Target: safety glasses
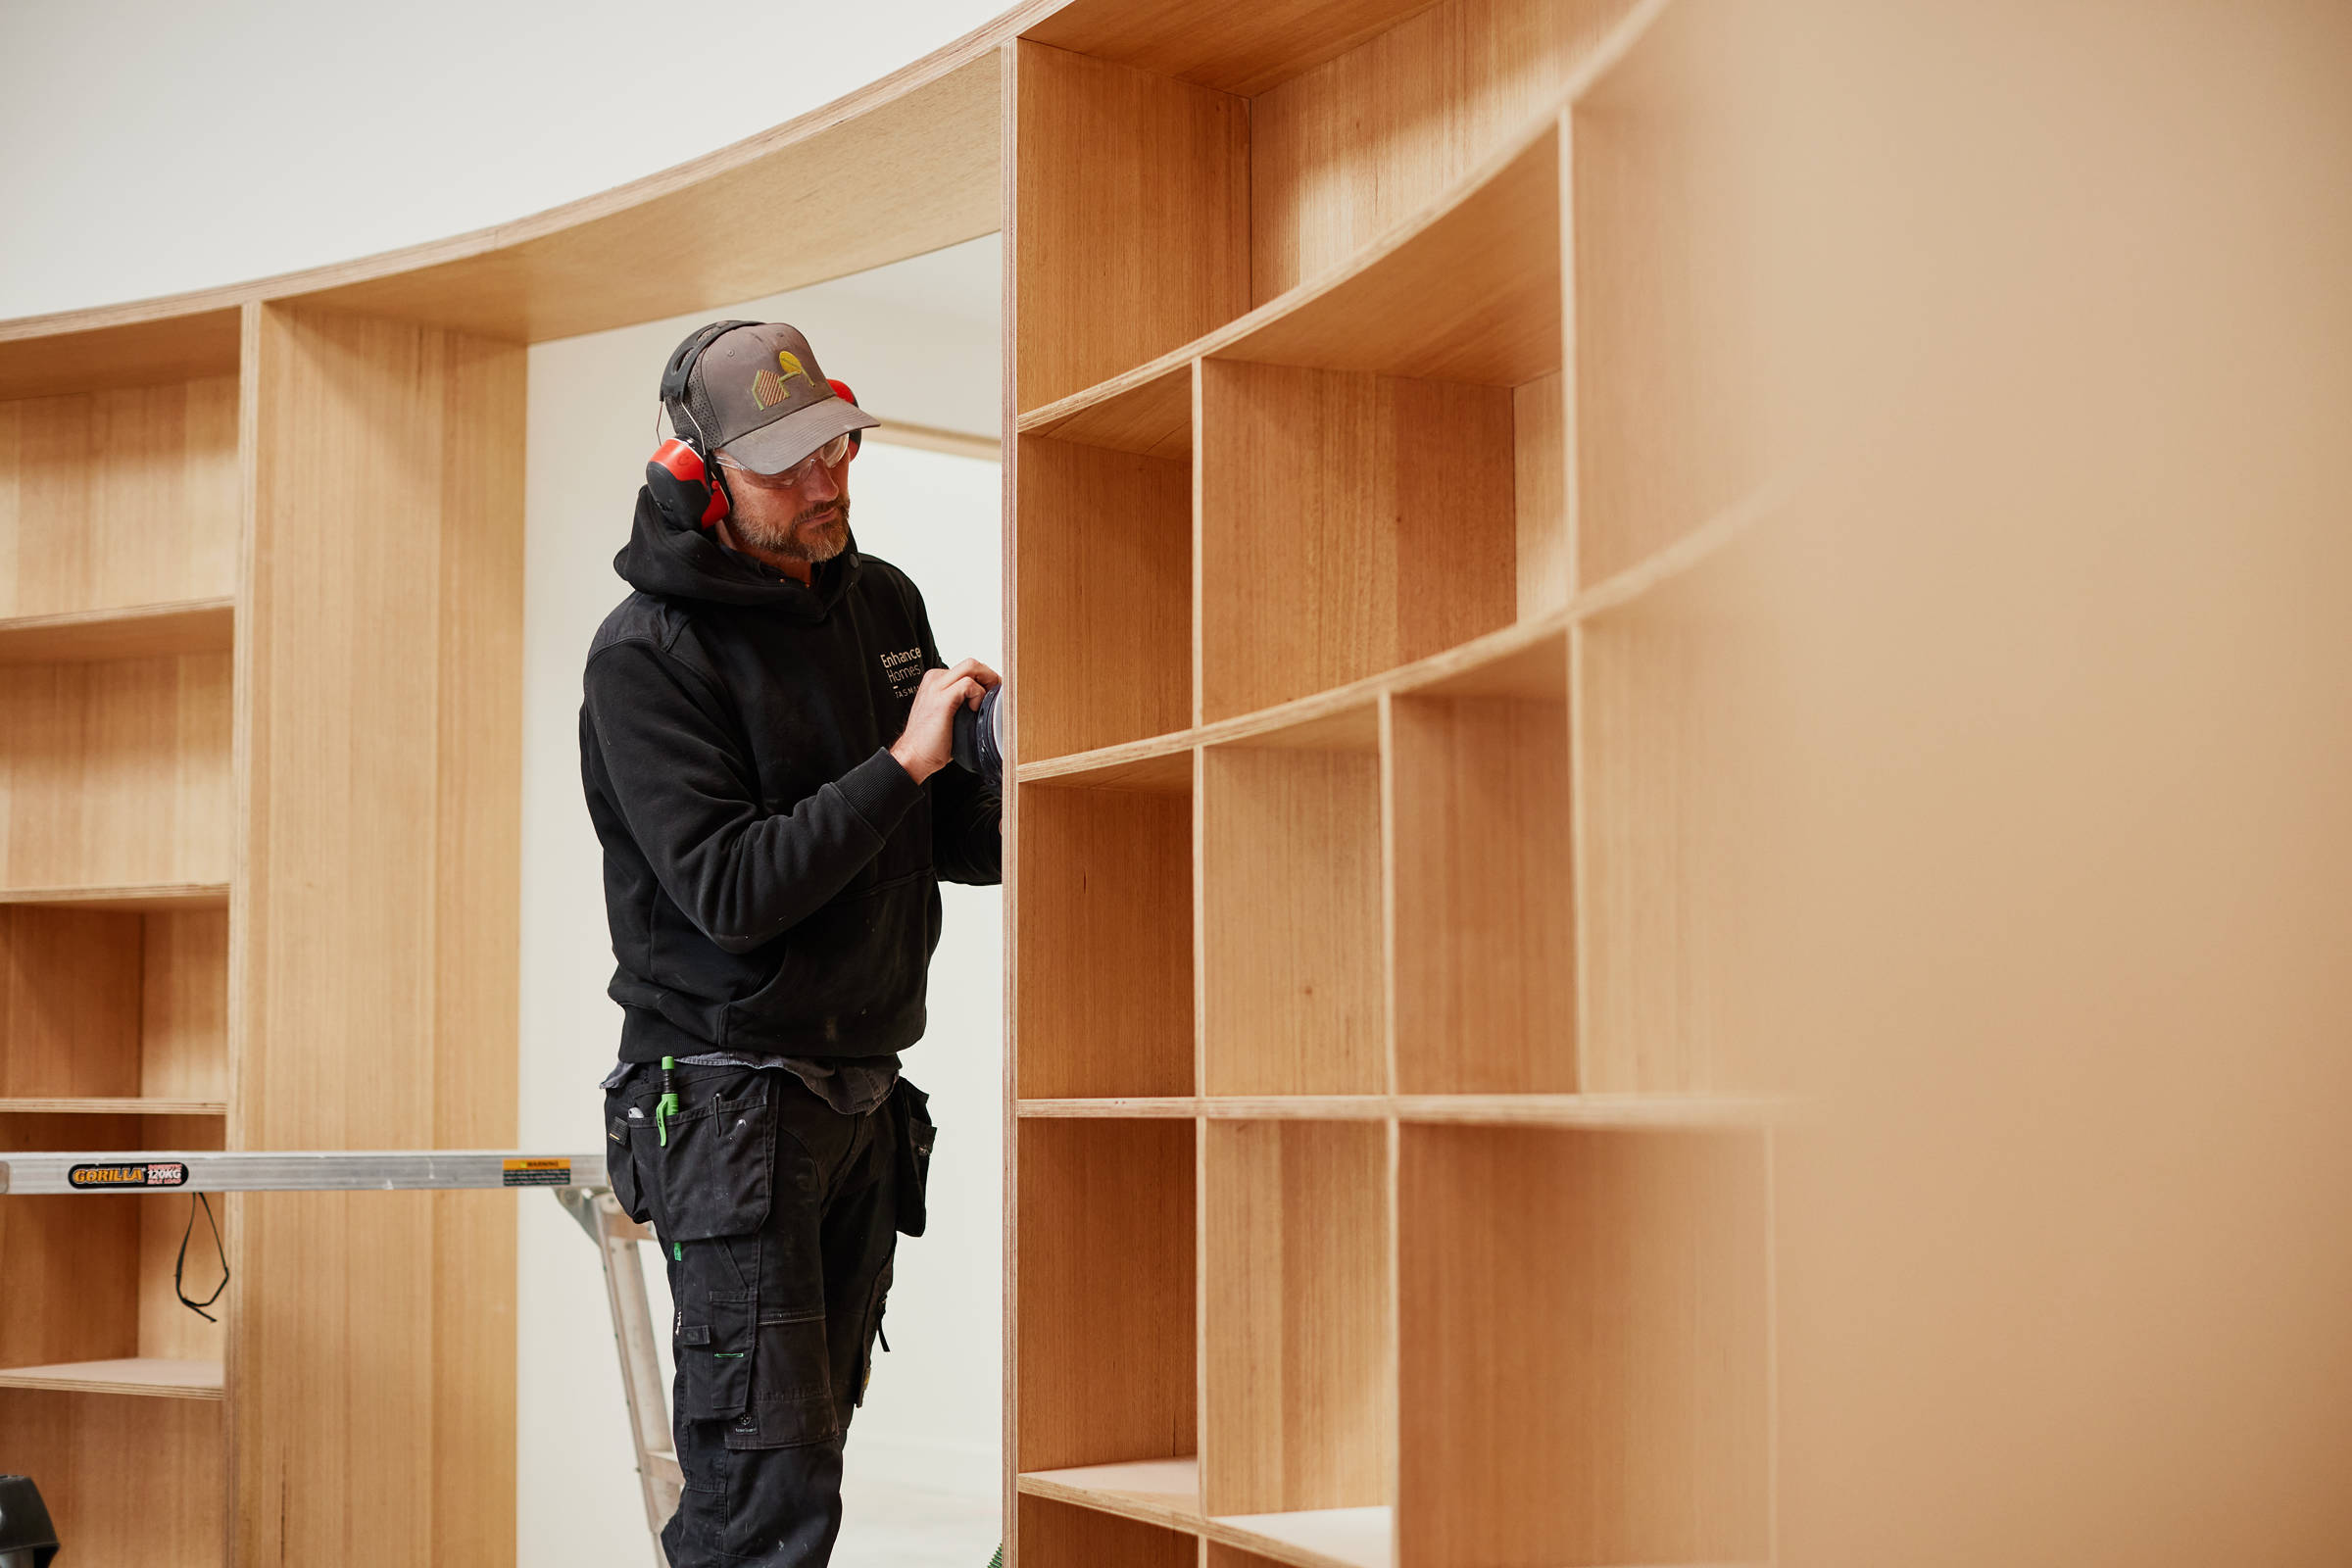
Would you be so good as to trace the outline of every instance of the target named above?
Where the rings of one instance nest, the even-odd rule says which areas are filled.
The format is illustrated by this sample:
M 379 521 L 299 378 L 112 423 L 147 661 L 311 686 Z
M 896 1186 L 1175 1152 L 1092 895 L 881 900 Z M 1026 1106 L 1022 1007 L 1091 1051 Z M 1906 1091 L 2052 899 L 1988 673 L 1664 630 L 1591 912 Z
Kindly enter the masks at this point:
M 762 474 L 744 466 L 722 451 L 718 455 L 719 466 L 755 488 L 770 489 L 787 489 L 797 487 L 809 478 L 820 464 L 828 467 L 839 465 L 850 453 L 853 435 L 845 433 L 836 437 L 788 469 L 774 474 Z

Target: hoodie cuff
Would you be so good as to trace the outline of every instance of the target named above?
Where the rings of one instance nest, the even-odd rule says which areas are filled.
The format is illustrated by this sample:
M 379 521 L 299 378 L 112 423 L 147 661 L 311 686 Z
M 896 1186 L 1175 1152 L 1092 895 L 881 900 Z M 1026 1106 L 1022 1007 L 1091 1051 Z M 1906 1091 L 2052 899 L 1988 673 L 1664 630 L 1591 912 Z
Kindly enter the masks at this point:
M 836 781 L 844 797 L 879 837 L 887 837 L 900 820 L 923 796 L 922 786 L 910 776 L 886 748 L 881 748 Z

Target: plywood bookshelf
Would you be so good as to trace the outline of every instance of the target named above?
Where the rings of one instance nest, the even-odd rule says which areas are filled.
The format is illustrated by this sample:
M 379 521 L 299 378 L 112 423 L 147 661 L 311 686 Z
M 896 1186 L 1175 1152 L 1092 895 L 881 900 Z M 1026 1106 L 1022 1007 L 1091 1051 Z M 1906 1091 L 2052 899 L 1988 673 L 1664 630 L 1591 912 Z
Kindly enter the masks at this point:
M 494 1052 L 467 1074 L 471 1102 L 436 1116 L 438 1043 L 506 1038 L 513 1030 L 521 348 L 250 301 L 124 330 L 20 333 L 0 349 L 0 1150 L 481 1146 L 511 1139 L 514 1061 Z M 352 1374 L 406 1407 L 486 1419 L 478 1435 L 451 1427 L 437 1466 L 428 1424 L 393 1435 L 412 1459 L 367 1528 L 443 1508 L 442 1542 L 458 1513 L 500 1517 L 499 1466 L 459 1450 L 511 1448 L 511 1381 L 497 1377 L 511 1317 L 511 1206 L 423 1195 L 387 1200 L 363 1224 L 315 1200 L 217 1204 L 234 1278 L 212 1323 L 179 1304 L 172 1273 L 191 1208 L 185 1197 L 0 1198 L 0 1463 L 37 1477 L 75 1557 L 93 1563 L 251 1561 L 303 1547 L 308 1514 L 366 1513 L 378 1488 L 318 1481 L 319 1463 L 361 1474 L 382 1458 L 375 1416 L 315 1393 Z M 200 1218 L 189 1249 L 188 1283 L 200 1298 L 219 1278 Z M 418 1304 L 407 1282 L 437 1274 L 469 1286 Z M 119 1453 L 152 1458 L 126 1509 Z M 312 1501 L 239 1509 L 237 1487 Z
M 1773 1556 L 1771 1169 L 1778 1104 L 1699 1001 L 1718 933 L 1695 927 L 1724 833 L 1685 808 L 1675 781 L 1721 739 L 1690 648 L 1740 612 L 1711 596 L 1709 566 L 1762 509 L 1763 435 L 1741 425 L 1738 320 L 1686 330 L 1739 231 L 1705 201 L 1723 119 L 1692 65 L 1724 16 L 1705 4 L 1452 0 L 1227 6 L 1073 0 L 1007 48 L 1008 554 L 1016 699 L 1008 1499 L 1020 1568 L 1121 1562 L 1369 1568 L 1763 1561 Z

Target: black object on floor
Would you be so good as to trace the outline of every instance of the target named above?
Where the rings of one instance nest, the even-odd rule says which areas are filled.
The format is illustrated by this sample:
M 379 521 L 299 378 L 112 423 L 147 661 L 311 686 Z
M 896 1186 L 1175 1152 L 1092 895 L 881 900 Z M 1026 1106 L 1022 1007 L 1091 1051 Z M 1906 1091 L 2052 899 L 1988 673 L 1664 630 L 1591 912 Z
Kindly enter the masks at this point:
M 47 1568 L 60 1547 L 49 1514 L 38 1491 L 29 1477 L 0 1474 L 0 1568 Z

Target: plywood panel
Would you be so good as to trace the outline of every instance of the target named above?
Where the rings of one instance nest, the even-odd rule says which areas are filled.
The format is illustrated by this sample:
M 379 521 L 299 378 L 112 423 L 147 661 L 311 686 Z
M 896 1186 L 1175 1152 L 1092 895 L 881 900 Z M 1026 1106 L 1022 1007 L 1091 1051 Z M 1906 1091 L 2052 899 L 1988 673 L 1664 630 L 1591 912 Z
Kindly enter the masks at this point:
M 1629 0 L 1446 0 L 1329 62 L 1251 100 L 1250 301 L 1258 304 L 1341 265 L 1351 253 L 1423 208 L 1491 154 L 1555 109 L 1570 74 L 1630 7 Z
M 1249 107 L 1244 99 L 1039 44 L 1018 44 L 1014 100 L 1019 241 L 1013 261 L 1021 321 L 1015 348 L 1017 409 L 1034 409 L 1128 369 L 1242 315 L 1249 307 Z
M 1741 23 L 1740 7 L 1669 9 L 1622 65 L 1577 104 L 1570 120 L 1579 517 L 1578 568 L 1587 587 L 1634 565 L 1738 501 L 1767 476 L 1774 410 L 1791 401 L 1770 378 L 1759 342 L 1757 251 L 1750 127 L 1738 109 L 1754 88 L 1739 86 Z
M 118 387 L 150 386 L 234 374 L 239 359 L 239 312 L 235 304 L 221 304 L 221 291 L 210 291 L 209 305 L 189 310 L 187 297 L 0 324 L 0 399 L 29 399 Z
M 230 858 L 230 667 L 225 655 L 199 655 L 89 664 L 46 664 L 18 668 L 0 683 L 0 885 L 23 887 L 226 882 Z
M 1357 679 L 1509 623 L 1516 610 L 1511 395 L 1506 389 L 1207 361 L 1200 377 L 1201 592 L 1203 717 L 1213 721 Z
M 1406 1126 L 1398 1174 L 1401 1427 L 1411 1436 L 1401 1464 L 1397 1521 L 1401 1561 L 1510 1565 L 1755 1561 L 1767 1555 L 1765 1210 L 1762 1142 L 1755 1134 L 1573 1133 Z
M 221 1281 L 220 1254 L 216 1247 L 212 1223 L 218 1223 L 225 1234 L 227 1218 L 221 1197 L 211 1198 L 213 1221 L 209 1223 L 194 1195 L 157 1195 L 122 1200 L 138 1211 L 137 1355 L 209 1362 L 218 1368 L 226 1356 L 227 1293 L 207 1309 L 217 1321 L 209 1322 L 179 1300 L 180 1290 L 192 1300 L 203 1302 Z M 146 1146 L 172 1151 L 192 1147 L 184 1139 L 169 1138 Z M 173 1271 L 185 1237 L 186 1258 L 176 1290 Z M 166 1118 L 145 1118 L 152 1132 Z
M 1390 1501 L 1396 1443 L 1388 1253 L 1388 1130 L 1381 1123 L 1210 1122 L 1204 1129 L 1202 1188 L 1203 1337 L 1202 1507 L 1213 1516 L 1363 1506 Z
M 1555 372 L 1515 388 L 1513 403 L 1517 613 L 1522 620 L 1565 608 L 1570 596 L 1571 582 L 1569 520 L 1567 511 L 1566 397 L 1563 373 Z
M 1020 441 L 1020 489 L 1016 566 L 1023 589 L 1017 616 L 1023 674 L 1017 707 L 1021 757 L 1030 761 L 1184 729 L 1191 721 L 1191 476 L 1188 464 L 1025 436 Z
M 21 906 L 0 907 L 0 1099 L 133 1097 L 139 1094 L 142 915 Z
M 1360 752 L 1228 747 L 1203 755 L 1203 962 L 1205 983 L 1204 1092 L 1213 1095 L 1373 1094 L 1386 1089 L 1386 1045 L 1381 965 L 1380 813 L 1378 757 Z
M 217 1399 L 169 1398 L 12 1390 L 0 1393 L 0 1446 L 10 1470 L 34 1477 L 64 1546 L 58 1559 L 74 1568 L 149 1568 L 158 1565 L 219 1562 L 223 1525 L 223 1405 Z
M 1220 357 L 1323 368 L 1376 371 L 1424 379 L 1514 386 L 1558 369 L 1562 363 L 1558 143 L 1552 123 L 1544 122 L 1478 167 L 1469 189 L 1432 195 L 1438 211 L 1413 213 L 1405 229 L 1382 234 L 1371 252 L 1349 251 L 1341 276 L 1319 273 L 1210 352 Z
M 1786 742 L 1763 729 L 1753 698 L 1785 638 L 1772 635 L 1767 607 L 1737 589 L 1745 557 L 1736 553 L 1579 628 L 1584 952 L 1586 964 L 1585 1087 L 1597 1093 L 1767 1090 L 1756 1032 L 1760 954 L 1769 950 L 1745 912 L 1765 906 L 1753 835 L 1742 830 L 1766 805 L 1752 760 Z
M 1016 938 L 1023 956 L 1016 998 L 1017 1092 L 1023 1098 L 1189 1095 L 1193 1092 L 1192 805 L 1189 768 L 1182 789 L 1158 792 L 1026 785 L 1017 791 L 1021 888 Z
M 1196 1568 L 1199 1543 L 1191 1536 L 1043 1497 L 1021 1496 L 1018 1502 L 1018 1568 L 1104 1568 L 1115 1563 L 1120 1568 Z
M 1018 1430 L 1015 1466 L 1023 1471 L 1194 1454 L 1197 1448 L 1195 1325 L 1196 1259 L 1195 1127 L 1191 1121 L 1030 1121 L 1018 1125 L 1017 1276 L 1014 1285 Z
M 1254 95 L 1347 50 L 1431 5 L 1434 0 L 1274 0 L 1251 6 L 1234 6 L 1227 0 L 1183 0 L 1143 9 L 1126 0 L 1078 0 L 1037 23 L 1023 37 L 1244 96 Z
M 0 616 L 27 616 L 227 596 L 234 591 L 239 507 L 236 423 L 237 384 L 234 375 L 0 403 Z
M 174 654 L 226 652 L 232 645 L 233 602 L 225 596 L 132 608 L 126 611 L 95 610 L 0 619 L 0 665 L 155 658 Z
M 1565 644 L 1549 643 L 1560 697 L 1552 699 L 1396 697 L 1392 704 L 1391 840 L 1395 857 L 1395 975 L 1398 1093 L 1574 1093 L 1578 1086 L 1574 909 Z
M 0 1365 L 28 1365 L 127 1356 L 138 1354 L 139 1214 L 145 1200 L 56 1195 L 0 1198 Z M 32 1124 L 69 1118 L 8 1117 L 0 1133 L 6 1144 L 57 1148 L 54 1132 Z M 118 1136 L 135 1124 L 123 1118 L 70 1118 L 103 1149 L 108 1132 Z
M 240 955 L 244 1043 L 231 1113 L 243 1144 L 260 1148 L 493 1148 L 514 1138 L 515 1023 L 523 358 L 520 349 L 404 324 L 271 307 L 250 318 L 248 352 L 257 417 L 254 567 L 246 644 L 250 706 L 246 894 Z M 405 1562 L 435 1554 L 474 1560 L 511 1551 L 513 1521 L 513 1206 L 416 1195 L 293 1195 L 244 1209 L 230 1392 L 239 1413 L 237 1550 L 245 1556 Z
M 145 914 L 140 993 L 139 1093 L 151 1099 L 224 1101 L 228 1083 L 227 1000 L 227 913 L 224 908 Z

